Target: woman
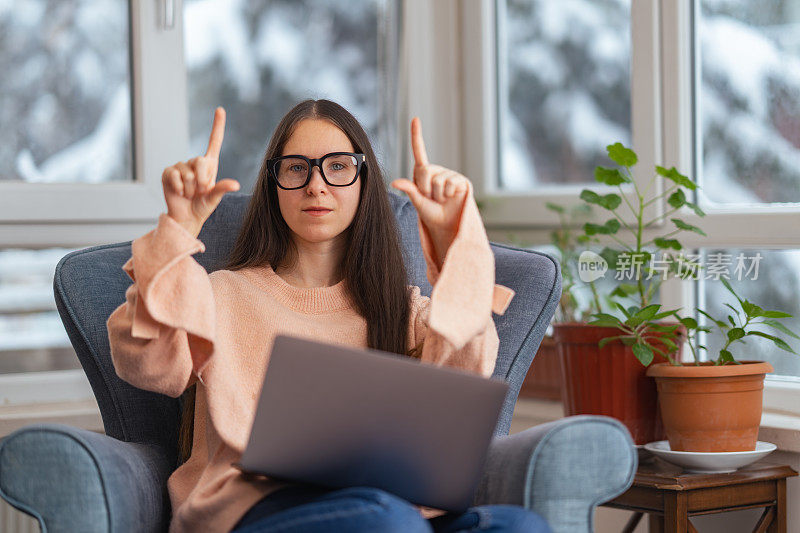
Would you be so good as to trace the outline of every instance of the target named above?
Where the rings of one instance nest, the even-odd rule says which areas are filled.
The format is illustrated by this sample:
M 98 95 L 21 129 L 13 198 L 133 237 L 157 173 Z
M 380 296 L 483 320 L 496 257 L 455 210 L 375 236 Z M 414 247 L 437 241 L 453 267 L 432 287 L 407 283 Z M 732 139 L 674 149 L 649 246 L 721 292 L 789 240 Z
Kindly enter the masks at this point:
M 284 334 L 389 351 L 490 376 L 497 357 L 498 338 L 490 312 L 503 312 L 514 292 L 494 284 L 494 260 L 466 177 L 428 162 L 418 118 L 412 121 L 412 146 L 416 162 L 413 180 L 398 179 L 391 184 L 409 195 L 418 212 L 420 237 L 433 291 L 431 298 L 422 296 L 418 287 L 408 286 L 398 234 L 381 171 L 362 126 L 342 107 L 327 100 L 307 100 L 294 107 L 280 122 L 268 146 L 245 218 L 227 264 L 210 275 L 191 256 L 206 249 L 198 234 L 225 194 L 240 189 L 235 179 L 216 180 L 225 120 L 224 109 L 217 108 L 206 155 L 167 167 L 161 175 L 168 212 L 160 214 L 157 228 L 132 242 L 132 256 L 123 267 L 133 281 L 125 300 L 107 320 L 112 359 L 118 376 L 137 387 L 177 397 L 189 389 L 181 432 L 181 456 L 187 460 L 169 477 L 168 486 L 173 512 L 169 531 L 454 531 L 473 530 L 544 531 L 548 528 L 539 516 L 518 506 L 500 505 L 479 506 L 459 515 L 417 506 L 382 490 L 366 487 L 326 490 L 261 476 L 245 476 L 233 466 L 245 448 L 274 335 Z

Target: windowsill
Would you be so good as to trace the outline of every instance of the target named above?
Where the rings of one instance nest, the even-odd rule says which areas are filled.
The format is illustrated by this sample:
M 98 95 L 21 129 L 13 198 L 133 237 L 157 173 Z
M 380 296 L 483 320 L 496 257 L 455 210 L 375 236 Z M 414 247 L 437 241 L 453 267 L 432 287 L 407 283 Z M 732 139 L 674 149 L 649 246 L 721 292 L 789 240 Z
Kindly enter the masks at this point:
M 758 439 L 776 444 L 779 450 L 796 453 L 800 453 L 800 416 L 777 413 L 765 412 L 762 417 Z M 519 398 L 515 406 L 510 433 L 515 433 L 536 425 L 560 419 L 564 416 L 562 402 L 535 399 L 531 398 Z
M 796 453 L 800 453 L 800 417 L 794 415 L 790 415 L 777 413 L 763 412 L 759 434 L 759 440 L 765 441 L 776 444 L 779 450 Z
M 17 430 L 30 424 L 41 423 L 60 423 L 97 432 L 104 433 L 104 428 L 98 405 L 94 399 L 80 401 L 32 404 L 27 405 L 5 406 L 0 407 L 0 439 Z
M 534 426 L 560 419 L 564 417 L 563 405 L 560 401 L 545 400 L 523 397 L 517 400 L 513 414 L 511 426 L 509 434 L 514 434 Z

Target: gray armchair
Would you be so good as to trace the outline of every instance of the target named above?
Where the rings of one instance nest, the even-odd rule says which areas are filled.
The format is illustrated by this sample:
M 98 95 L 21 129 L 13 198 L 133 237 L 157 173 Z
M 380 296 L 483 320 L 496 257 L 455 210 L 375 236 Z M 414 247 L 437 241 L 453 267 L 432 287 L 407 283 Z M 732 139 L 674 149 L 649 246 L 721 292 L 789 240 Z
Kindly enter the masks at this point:
M 0 444 L 0 494 L 8 503 L 38 519 L 43 532 L 165 532 L 172 514 L 165 481 L 177 466 L 177 440 L 181 400 L 129 386 L 116 375 L 110 356 L 105 322 L 110 314 L 125 299 L 124 292 L 131 282 L 121 267 L 131 254 L 130 241 L 82 249 L 64 256 L 56 267 L 54 289 L 58 310 L 97 399 L 105 428 L 105 435 L 55 423 L 29 425 L 9 435 Z M 496 281 L 517 291 L 504 316 L 494 315 L 500 342 L 499 354 L 494 374 L 507 380 L 510 386 L 473 504 L 506 503 L 522 505 L 541 514 L 556 532 L 586 532 L 592 529 L 595 506 L 618 495 L 631 485 L 637 462 L 630 434 L 620 423 L 607 417 L 587 416 L 570 417 L 509 436 L 508 432 L 519 389 L 552 317 L 561 293 L 559 264 L 546 254 L 492 244 L 496 259 Z M 219 268 L 230 249 L 250 195 L 242 193 L 227 194 L 200 234 L 207 251 L 194 257 L 209 273 Z M 410 281 L 430 296 L 413 206 L 405 197 L 390 193 L 401 231 Z

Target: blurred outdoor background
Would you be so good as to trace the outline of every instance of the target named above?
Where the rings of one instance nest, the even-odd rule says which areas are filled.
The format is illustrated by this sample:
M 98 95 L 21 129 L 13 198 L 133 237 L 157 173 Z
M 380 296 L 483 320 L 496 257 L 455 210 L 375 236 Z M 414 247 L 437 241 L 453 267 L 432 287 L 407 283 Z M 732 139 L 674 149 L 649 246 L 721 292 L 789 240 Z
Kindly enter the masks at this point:
M 398 138 L 397 105 L 399 26 L 406 24 L 400 0 L 272 0 L 244 1 L 184 0 L 182 13 L 191 152 L 201 153 L 206 147 L 214 106 L 223 105 L 228 113 L 219 177 L 237 179 L 245 192 L 252 188 L 269 138 L 281 115 L 303 98 L 329 98 L 349 109 L 367 129 L 389 180 L 395 179 L 404 139 Z M 131 108 L 130 15 L 128 3 L 117 0 L 0 0 L 0 85 L 0 182 L 107 184 L 134 180 Z M 630 0 L 497 0 L 498 188 L 507 193 L 534 194 L 541 188 L 592 184 L 594 165 L 609 164 L 604 146 L 616 141 L 631 144 L 631 9 Z M 800 199 L 800 0 L 699 0 L 691 40 L 698 60 L 694 93 L 696 168 L 683 169 L 701 184 L 704 205 L 778 209 Z M 0 374 L 80 368 L 54 307 L 52 283 L 55 264 L 70 248 L 0 248 Z M 762 255 L 757 279 L 730 280 L 743 295 L 770 309 L 781 309 L 800 317 L 800 249 L 708 249 L 704 253 Z M 775 349 L 770 342 L 747 341 L 784 376 L 800 376 L 800 358 Z M 720 282 L 696 282 L 708 308 L 722 314 Z M 800 319 L 786 324 L 800 330 Z

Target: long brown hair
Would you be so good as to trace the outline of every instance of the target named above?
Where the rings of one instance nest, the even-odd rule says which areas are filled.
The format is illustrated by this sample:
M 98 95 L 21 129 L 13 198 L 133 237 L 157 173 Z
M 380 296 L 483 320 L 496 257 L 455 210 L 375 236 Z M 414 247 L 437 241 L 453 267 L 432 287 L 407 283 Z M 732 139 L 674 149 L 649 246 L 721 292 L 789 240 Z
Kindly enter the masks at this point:
M 366 133 L 355 117 L 340 105 L 325 99 L 315 100 L 309 99 L 299 103 L 282 118 L 269 142 L 243 223 L 224 269 L 232 270 L 268 264 L 275 268 L 292 265 L 297 253 L 288 226 L 280 213 L 276 183 L 268 176 L 266 160 L 280 155 L 298 123 L 311 118 L 328 120 L 346 134 L 356 152 L 365 154 L 365 163 L 360 176 L 361 197 L 354 218 L 347 230 L 347 247 L 342 266 L 346 287 L 360 314 L 367 320 L 368 347 L 418 358 L 421 346 L 407 352 L 407 342 L 410 296 L 397 225 L 390 204 L 382 172 Z M 194 415 L 195 384 L 184 393 L 179 440 L 179 464 L 187 459 L 191 451 Z

